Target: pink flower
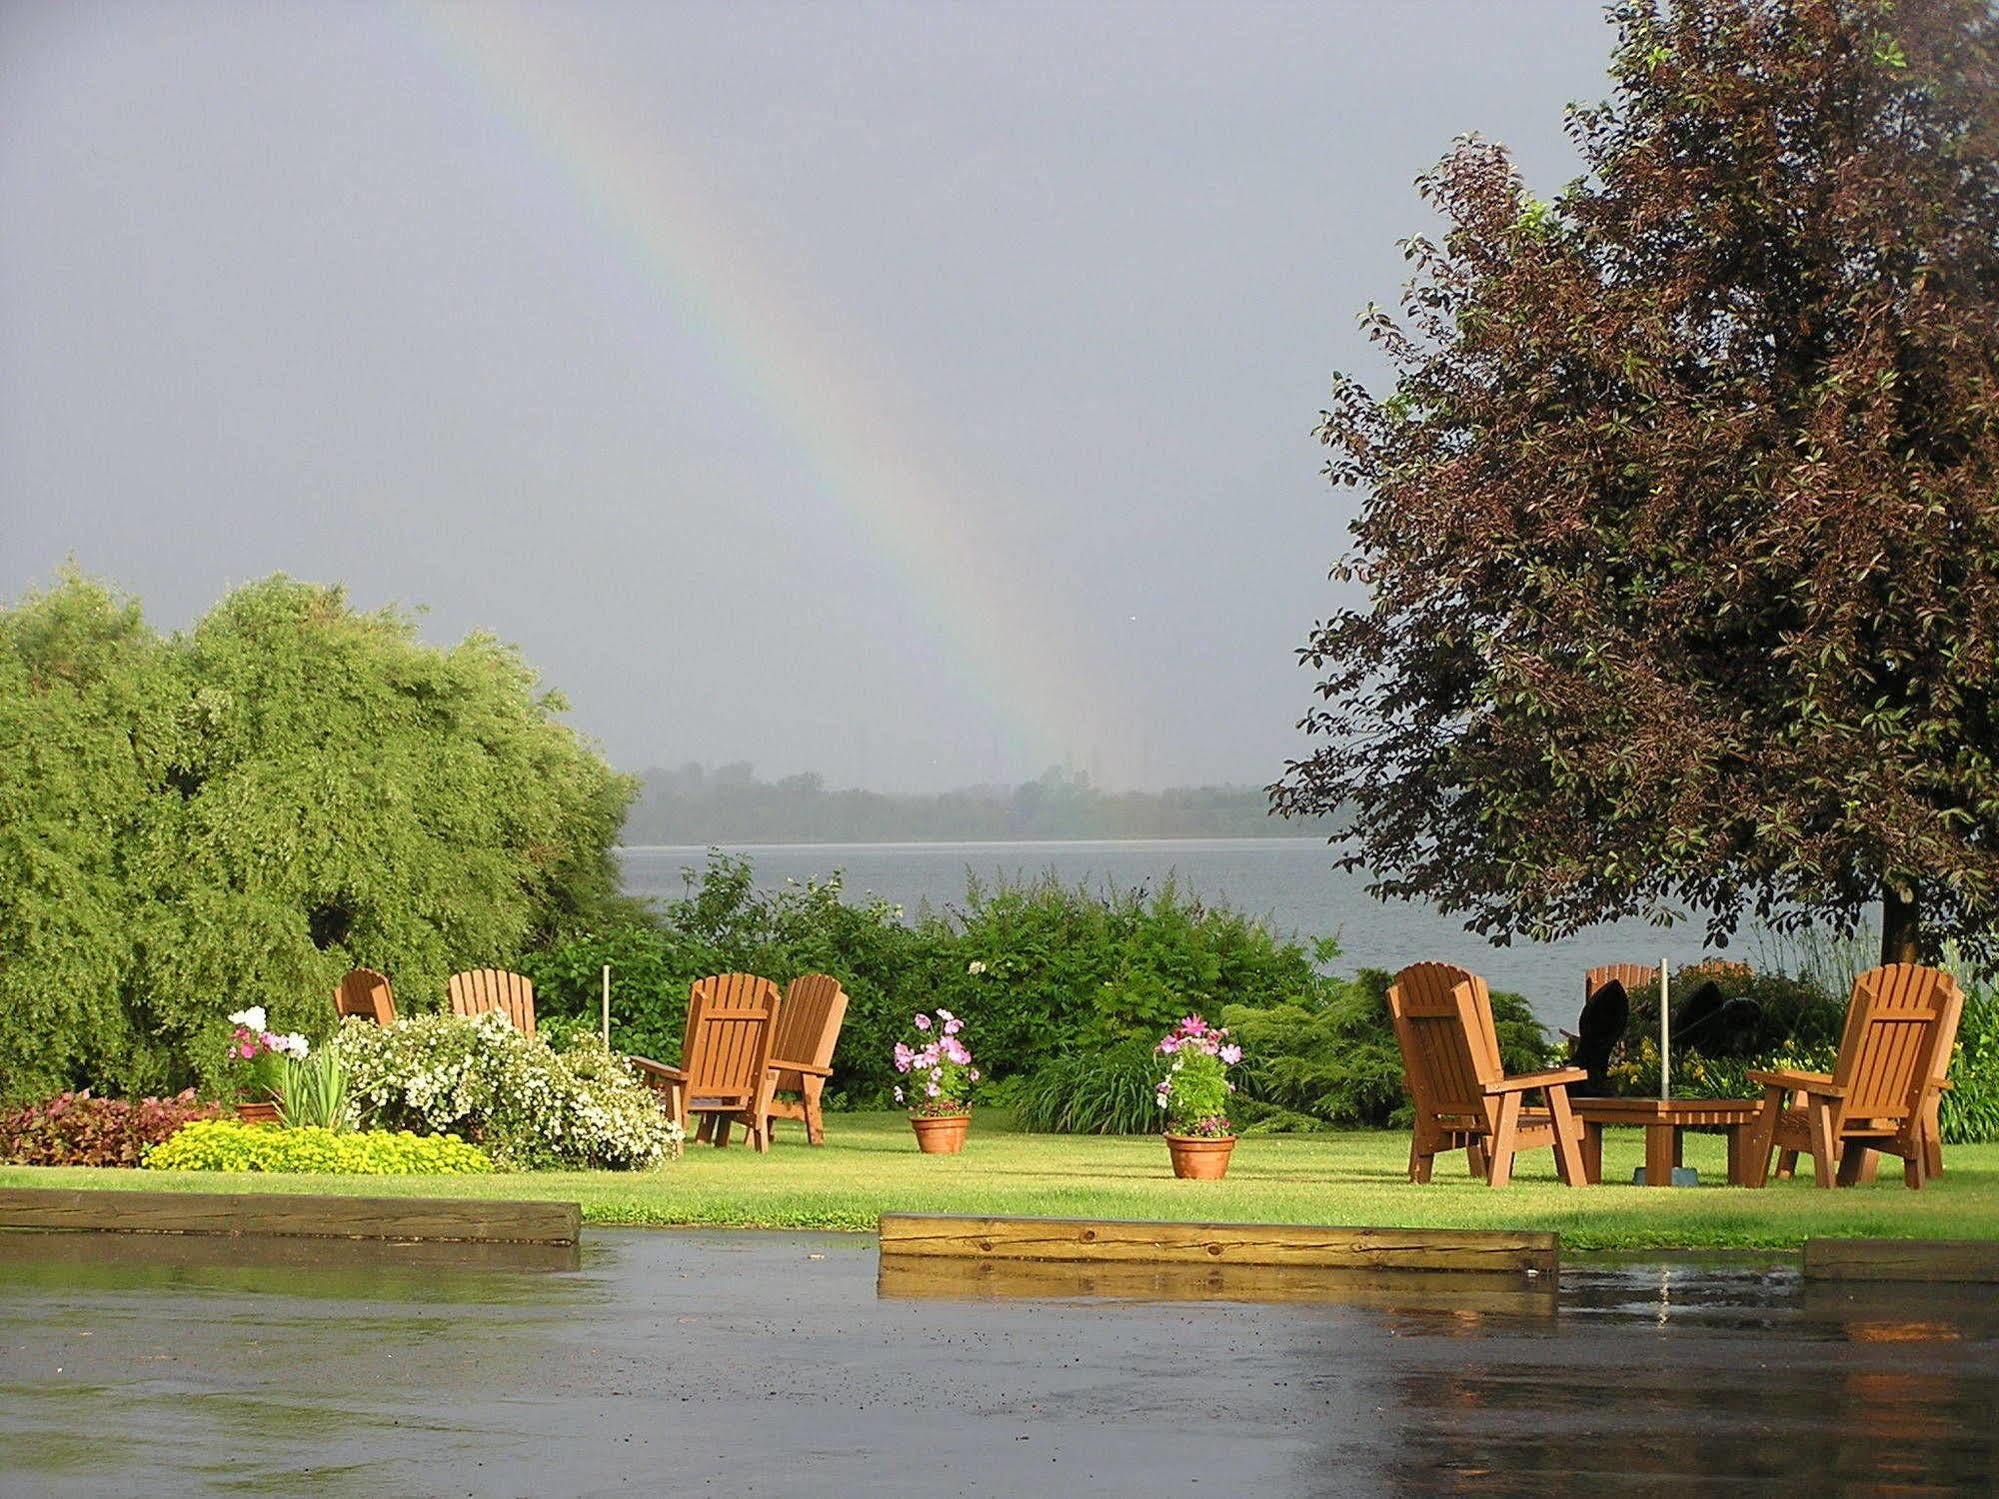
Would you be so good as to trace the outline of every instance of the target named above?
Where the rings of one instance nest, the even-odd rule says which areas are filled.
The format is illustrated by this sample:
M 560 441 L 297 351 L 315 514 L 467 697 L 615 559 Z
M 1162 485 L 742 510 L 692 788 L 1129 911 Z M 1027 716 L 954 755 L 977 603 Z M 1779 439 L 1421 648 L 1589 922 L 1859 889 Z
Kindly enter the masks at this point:
M 933 1082 L 927 1087 L 927 1096 L 931 1098 L 936 1098 L 940 1096 L 941 1090 L 937 1083 Z
M 944 1021 L 949 1022 L 953 1021 L 956 1017 L 949 1011 L 940 1007 L 936 1014 L 938 1018 Z
M 910 1048 L 905 1044 L 899 1042 L 895 1045 L 893 1059 L 895 1068 L 900 1073 L 905 1073 L 910 1070 L 913 1054 Z
M 900 1086 L 896 1086 L 893 1091 L 894 1098 L 897 1103 L 904 1103 L 904 1091 Z
M 1230 1044 L 1222 1047 L 1219 1052 L 1220 1059 L 1227 1065 L 1235 1065 L 1242 1060 L 1243 1052 L 1239 1045 Z
M 975 1068 L 971 1068 L 968 1074 L 970 1080 L 975 1082 L 981 1080 L 981 1073 Z
M 1179 1050 L 1181 1043 L 1180 1039 L 1173 1035 L 1168 1035 L 1159 1042 L 1156 1050 L 1158 1054 L 1173 1055 Z
M 1183 1034 L 1189 1036 L 1199 1036 L 1204 1034 L 1208 1028 L 1207 1023 L 1198 1015 L 1191 1015 L 1181 1020 L 1180 1029 Z
M 914 1018 L 914 1024 L 920 1030 L 928 1031 L 931 1027 L 931 1021 L 929 1016 L 925 1014 L 917 1014 Z
M 948 1036 L 955 1036 L 963 1029 L 963 1022 L 955 1018 L 949 1018 L 944 1027 L 944 1033 Z

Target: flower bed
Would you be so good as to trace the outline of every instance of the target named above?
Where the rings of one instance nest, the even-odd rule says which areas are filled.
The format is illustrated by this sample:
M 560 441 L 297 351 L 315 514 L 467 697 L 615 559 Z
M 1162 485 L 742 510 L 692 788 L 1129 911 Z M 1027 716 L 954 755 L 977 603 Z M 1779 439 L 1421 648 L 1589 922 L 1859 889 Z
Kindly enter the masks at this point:
M 453 1135 L 420 1136 L 406 1131 L 370 1131 L 339 1133 L 317 1126 L 274 1128 L 225 1119 L 194 1122 L 146 1153 L 145 1165 L 151 1169 L 234 1172 L 320 1173 L 355 1175 L 455 1175 L 491 1173 L 494 1163 L 485 1152 Z
M 217 1104 L 197 1102 L 192 1089 L 168 1099 L 150 1098 L 135 1101 L 99 1098 L 87 1091 L 61 1093 L 48 1100 L 0 1114 L 0 1159 L 17 1165 L 53 1166 L 134 1167 L 141 1165 L 147 1149 L 168 1140 L 191 1121 L 211 1119 L 219 1112 Z

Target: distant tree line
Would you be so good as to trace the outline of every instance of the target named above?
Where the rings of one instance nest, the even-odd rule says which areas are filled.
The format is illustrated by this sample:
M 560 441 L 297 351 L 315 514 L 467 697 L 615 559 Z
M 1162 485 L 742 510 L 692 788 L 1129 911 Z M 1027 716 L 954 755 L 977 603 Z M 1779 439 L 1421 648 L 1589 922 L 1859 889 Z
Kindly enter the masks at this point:
M 1263 790 L 1245 786 L 1211 786 L 1171 789 L 1156 793 L 1107 791 L 1094 786 L 1087 774 L 1055 768 L 1021 785 L 971 787 L 934 794 L 898 794 L 829 787 L 817 773 L 761 781 L 747 762 L 709 768 L 690 763 L 676 770 L 646 771 L 622 835 L 627 844 L 709 844 L 995 840 L 1091 838 L 1296 836 L 1312 829 L 1270 818 Z

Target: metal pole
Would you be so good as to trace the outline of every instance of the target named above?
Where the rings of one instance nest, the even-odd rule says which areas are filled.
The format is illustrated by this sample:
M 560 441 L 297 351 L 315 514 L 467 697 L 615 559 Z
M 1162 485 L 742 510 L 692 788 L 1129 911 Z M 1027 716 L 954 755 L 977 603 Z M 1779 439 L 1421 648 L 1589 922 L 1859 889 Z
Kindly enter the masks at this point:
M 610 1043 L 611 965 L 605 964 L 602 969 L 602 1030 L 604 1042 L 608 1050 Z
M 1660 1098 L 1662 1102 L 1670 1099 L 1670 1051 L 1669 1019 L 1670 1001 L 1668 960 L 1662 957 L 1660 968 L 1659 1000 L 1660 1048 Z

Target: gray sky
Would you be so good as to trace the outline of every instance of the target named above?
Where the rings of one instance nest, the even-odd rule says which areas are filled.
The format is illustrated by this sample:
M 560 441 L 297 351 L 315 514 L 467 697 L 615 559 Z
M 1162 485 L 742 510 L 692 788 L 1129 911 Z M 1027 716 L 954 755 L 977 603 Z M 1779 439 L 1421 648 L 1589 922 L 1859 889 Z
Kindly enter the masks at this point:
M 1333 0 L 1312 6 L 679 4 L 33 3 L 0 12 L 0 597 L 44 583 L 66 556 L 139 594 L 156 624 L 184 626 L 230 586 L 275 571 L 348 584 L 358 603 L 421 606 L 434 640 L 484 626 L 519 644 L 621 766 L 748 758 L 766 775 L 817 768 L 839 783 L 925 788 L 1031 775 L 1065 756 L 1120 786 L 1274 778 L 1310 697 L 1290 652 L 1335 597 L 1324 577 L 1353 501 L 1325 486 L 1311 430 L 1332 368 L 1370 368 L 1353 316 L 1401 284 L 1397 238 L 1429 225 L 1411 184 L 1467 128 L 1507 141 L 1539 188 L 1573 175 L 1561 106 L 1602 95 L 1610 33 L 1594 0 Z

